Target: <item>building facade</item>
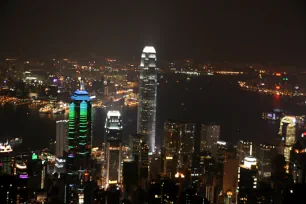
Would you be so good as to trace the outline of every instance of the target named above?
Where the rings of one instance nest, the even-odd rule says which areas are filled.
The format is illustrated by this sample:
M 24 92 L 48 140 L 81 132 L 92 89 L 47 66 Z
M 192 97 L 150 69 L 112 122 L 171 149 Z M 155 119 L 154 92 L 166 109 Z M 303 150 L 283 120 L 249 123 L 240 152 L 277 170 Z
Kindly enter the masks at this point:
M 64 152 L 67 152 L 68 150 L 68 143 L 67 139 L 68 133 L 68 120 L 59 120 L 61 121 L 56 121 L 56 157 L 62 157 L 64 156 Z
M 112 185 L 116 185 L 121 183 L 121 172 L 122 150 L 122 144 L 121 140 L 122 134 L 122 124 L 121 115 L 119 111 L 108 111 L 106 120 L 105 125 L 105 133 L 106 155 L 105 153 L 106 159 L 106 184 L 107 186 Z
M 201 131 L 200 150 L 203 151 L 209 151 L 213 153 L 213 155 L 215 155 L 217 150 L 217 141 L 221 140 L 220 139 L 220 125 L 215 124 L 211 124 L 205 125 L 207 124 L 202 124 L 201 127 Z
M 90 157 L 91 153 L 92 135 L 92 103 L 87 91 L 86 92 L 81 84 L 80 90 L 75 91 L 74 95 L 71 97 L 72 101 L 70 105 L 69 120 L 68 147 L 67 170 L 68 174 L 77 174 L 80 169 L 87 169 L 89 166 Z
M 145 140 L 149 147 L 150 152 L 155 152 L 156 116 L 156 110 L 157 88 L 157 77 L 158 69 L 156 66 L 156 52 L 154 47 L 150 46 L 146 46 L 143 50 L 141 57 L 140 69 L 139 90 L 139 98 L 137 126 L 137 132 L 145 136 Z
M 166 152 L 167 156 L 174 157 L 175 155 L 178 160 L 177 163 L 179 167 L 182 167 L 185 163 L 191 159 L 192 155 L 194 152 L 194 145 L 195 131 L 196 127 L 195 123 L 184 122 L 180 121 L 171 121 L 169 120 L 164 122 L 164 145 Z

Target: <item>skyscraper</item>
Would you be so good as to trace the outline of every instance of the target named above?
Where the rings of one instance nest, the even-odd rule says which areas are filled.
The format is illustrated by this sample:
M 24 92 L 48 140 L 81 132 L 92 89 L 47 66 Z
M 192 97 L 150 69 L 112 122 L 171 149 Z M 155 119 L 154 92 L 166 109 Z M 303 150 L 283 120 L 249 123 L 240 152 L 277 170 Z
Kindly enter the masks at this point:
M 286 173 L 289 173 L 290 153 L 291 150 L 296 141 L 296 121 L 297 123 L 296 117 L 292 116 L 285 116 L 281 119 L 280 124 L 279 134 L 281 137 L 281 151 L 280 153 L 284 155 L 286 162 Z
M 121 115 L 119 111 L 108 111 L 105 125 L 106 155 L 106 184 L 109 185 L 116 184 L 120 184 L 121 182 L 121 164 L 122 156 L 121 158 L 122 150 L 121 136 L 122 134 L 122 126 Z
M 272 159 L 274 159 L 277 154 L 277 151 L 275 146 L 270 144 L 260 144 L 260 145 L 257 149 L 256 156 L 257 154 L 258 164 L 258 170 L 259 178 L 260 180 L 265 179 L 269 180 L 272 174 Z
M 68 148 L 67 144 L 68 128 L 68 120 L 58 120 L 60 121 L 56 121 L 56 157 L 63 157 L 65 150 L 67 153 Z
M 195 127 L 195 123 L 182 122 L 176 121 L 171 121 L 169 120 L 164 122 L 164 147 L 165 147 L 169 157 L 170 156 L 178 155 L 178 156 L 179 162 L 178 160 L 179 167 L 182 167 L 185 163 L 191 159 L 191 155 L 193 154 L 194 150 Z
M 8 143 L 0 143 L 0 174 L 6 174 L 10 175 L 12 172 L 11 166 L 12 156 L 13 149 L 11 147 Z
M 214 156 L 215 156 L 217 149 L 217 141 L 221 140 L 220 139 L 220 125 L 211 124 L 207 125 L 202 124 L 201 127 L 201 136 L 200 147 L 201 151 L 208 151 L 212 152 Z
M 131 150 L 130 153 L 130 157 L 131 159 L 137 161 L 137 163 L 140 159 L 141 147 L 141 145 L 144 141 L 143 135 L 139 134 L 133 134 L 129 136 L 129 146 Z
M 241 164 L 238 168 L 238 185 L 237 189 L 238 197 L 238 202 L 241 203 L 255 203 L 256 199 L 256 194 L 257 183 L 258 171 L 257 164 L 257 160 L 255 157 L 249 156 L 244 158 L 244 164 Z
M 252 148 L 252 153 L 255 154 L 254 150 L 255 150 L 257 149 L 253 148 L 253 143 L 250 141 L 246 141 L 240 140 L 239 142 L 238 140 L 237 149 L 237 158 L 239 158 L 239 164 L 243 162 L 244 158 L 250 155 L 250 151 Z
M 71 97 L 72 101 L 70 105 L 69 120 L 68 145 L 68 149 L 67 168 L 68 174 L 75 174 L 81 169 L 83 170 L 89 167 L 90 156 L 91 152 L 92 134 L 92 103 L 87 91 L 85 91 L 81 83 L 80 90 L 76 90 L 73 96 Z
M 137 123 L 137 132 L 143 134 L 147 143 L 149 147 L 149 152 L 154 152 L 155 148 L 155 142 L 156 120 L 156 109 L 157 87 L 157 76 L 158 68 L 156 68 L 156 52 L 154 47 L 150 46 L 146 46 L 143 50 L 141 57 L 140 69 L 139 92 L 138 120 Z

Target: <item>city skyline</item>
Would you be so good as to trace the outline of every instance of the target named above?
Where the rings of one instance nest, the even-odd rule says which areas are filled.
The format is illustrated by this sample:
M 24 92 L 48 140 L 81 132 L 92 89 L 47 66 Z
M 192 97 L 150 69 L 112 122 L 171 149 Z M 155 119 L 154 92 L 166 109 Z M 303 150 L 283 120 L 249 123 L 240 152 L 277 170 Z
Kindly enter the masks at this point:
M 143 1 L 139 0 L 115 2 L 99 1 L 13 1 L 5 0 L 0 2 L 0 23 L 3 29 L 0 34 L 0 202 L 11 203 L 134 204 L 142 203 L 153 204 L 175 203 L 184 204 L 236 204 L 271 203 L 276 204 L 305 203 L 306 175 L 306 76 L 305 65 L 306 43 L 303 11 L 298 3 L 286 0 L 230 1 Z

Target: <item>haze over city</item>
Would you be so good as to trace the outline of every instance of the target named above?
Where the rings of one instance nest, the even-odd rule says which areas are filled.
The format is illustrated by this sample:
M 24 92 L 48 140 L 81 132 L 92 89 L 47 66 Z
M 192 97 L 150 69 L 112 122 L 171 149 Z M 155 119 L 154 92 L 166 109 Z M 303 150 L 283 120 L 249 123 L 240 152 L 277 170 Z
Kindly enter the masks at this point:
M 305 191 L 306 187 L 306 71 L 305 9 L 303 1 L 273 0 L 244 1 L 240 0 L 190 1 L 142 1 L 138 0 L 122 1 L 38 1 L 30 0 L 24 1 L 2 0 L 0 6 L 0 203 L 135 204 L 177 203 L 182 204 L 271 204 L 306 203 Z
M 237 0 L 231 1 L 196 1 L 190 2 L 169 0 L 149 2 L 137 0 L 131 1 L 92 1 L 84 3 L 83 1 L 15 1 L 3 0 L 0 6 L 0 19 L 2 27 L 0 35 L 0 56 L 15 55 L 22 49 L 25 55 L 31 57 L 45 57 L 50 55 L 61 57 L 75 56 L 82 57 L 93 53 L 99 56 L 125 58 L 139 56 L 142 47 L 149 43 L 155 46 L 158 51 L 161 60 L 171 60 L 183 58 L 193 58 L 199 60 L 210 60 L 261 63 L 272 62 L 278 64 L 286 64 L 294 66 L 305 65 L 303 56 L 305 55 L 305 5 L 303 1 L 274 0 L 244 1 Z

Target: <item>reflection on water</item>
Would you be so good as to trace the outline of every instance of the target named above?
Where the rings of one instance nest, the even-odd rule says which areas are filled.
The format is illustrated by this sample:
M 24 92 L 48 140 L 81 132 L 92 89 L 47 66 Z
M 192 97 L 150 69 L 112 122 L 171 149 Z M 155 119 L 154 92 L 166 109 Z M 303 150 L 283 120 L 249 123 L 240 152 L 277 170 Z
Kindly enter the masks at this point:
M 281 107 L 281 103 L 280 105 L 281 99 L 280 101 L 280 96 L 276 94 L 274 94 L 272 98 L 273 104 L 273 108 L 276 109 L 280 109 Z
M 262 112 L 268 112 L 275 108 L 279 108 L 291 111 L 298 114 L 306 113 L 306 107 L 302 106 L 296 106 L 290 98 L 284 98 L 280 96 L 269 96 L 240 90 L 235 83 L 230 83 L 216 79 L 207 78 L 192 80 L 185 83 L 181 81 L 177 83 L 177 79 L 173 79 L 165 76 L 163 81 L 160 82 L 158 94 L 156 134 L 157 146 L 163 139 L 163 122 L 168 119 L 194 121 L 199 123 L 215 122 L 221 124 L 221 140 L 232 141 L 234 142 L 239 139 L 252 140 L 271 143 L 275 142 L 279 128 L 279 122 L 268 121 L 262 120 Z M 0 140 L 9 137 L 23 137 L 23 149 L 27 148 L 36 149 L 48 147 L 49 139 L 55 139 L 56 129 L 56 120 L 68 119 L 68 114 L 39 114 L 37 109 L 33 108 L 19 107 L 6 106 L 0 109 Z M 105 109 L 101 108 L 94 109 L 93 120 L 93 146 L 101 145 L 103 139 L 105 116 Z M 136 133 L 137 107 L 131 108 L 123 108 L 123 141 L 127 142 L 129 133 Z

